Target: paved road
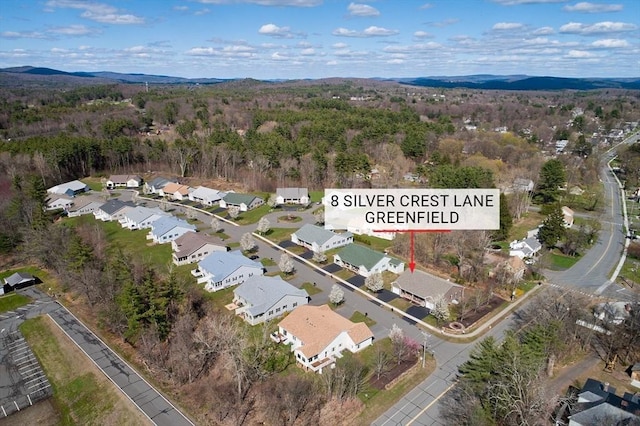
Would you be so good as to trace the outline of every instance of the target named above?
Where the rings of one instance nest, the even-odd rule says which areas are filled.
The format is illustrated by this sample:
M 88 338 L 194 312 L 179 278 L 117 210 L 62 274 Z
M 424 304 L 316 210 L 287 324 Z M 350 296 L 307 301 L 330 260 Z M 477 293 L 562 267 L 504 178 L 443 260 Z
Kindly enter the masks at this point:
M 178 410 L 132 368 L 66 309 L 35 287 L 31 287 L 18 291 L 40 302 L 31 304 L 27 310 L 22 310 L 14 316 L 4 317 L 0 321 L 0 328 L 7 332 L 14 331 L 27 318 L 33 318 L 47 313 L 60 327 L 101 370 L 111 380 L 115 383 L 136 406 L 155 424 L 161 426 L 193 426 L 193 423 Z

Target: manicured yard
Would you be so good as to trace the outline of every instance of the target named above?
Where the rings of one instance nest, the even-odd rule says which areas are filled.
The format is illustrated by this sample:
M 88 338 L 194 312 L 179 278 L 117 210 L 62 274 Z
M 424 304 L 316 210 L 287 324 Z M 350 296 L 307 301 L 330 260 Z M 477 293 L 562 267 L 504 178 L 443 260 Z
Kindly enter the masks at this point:
M 53 389 L 54 406 L 58 409 L 60 418 L 59 425 L 109 424 L 116 425 L 137 424 L 146 425 L 150 423 L 102 373 L 98 371 L 88 358 L 74 345 L 48 317 L 38 317 L 25 322 L 19 327 L 42 366 Z
M 376 324 L 376 321 L 375 321 L 364 314 L 358 311 L 355 311 L 353 315 L 351 316 L 350 320 L 355 323 L 362 322 L 363 322 L 369 327 L 371 327 Z
M 555 270 L 565 270 L 571 268 L 581 257 L 571 257 L 556 253 L 552 253 L 551 256 L 552 264 L 550 269 Z
M 265 204 L 254 209 L 245 212 L 241 212 L 236 220 L 237 224 L 244 225 L 256 223 L 260 220 L 260 218 L 267 214 L 272 208 Z
M 392 246 L 393 242 L 392 240 L 386 240 L 381 238 L 365 235 L 354 235 L 354 242 L 356 242 L 371 249 L 381 252 L 383 252 L 387 249 Z
M 101 192 L 102 191 L 104 187 L 101 181 L 101 178 L 93 177 L 87 177 L 80 180 L 84 183 L 93 191 Z
M 527 231 L 534 229 L 541 224 L 545 217 L 539 213 L 535 212 L 527 212 L 520 220 L 514 223 L 512 228 L 510 232 L 510 241 L 514 240 L 519 240 L 525 238 L 527 234 Z
M 0 297 L 0 314 L 6 312 L 12 311 L 16 309 L 29 303 L 31 300 L 30 298 L 24 295 L 15 293 L 10 293 Z
M 311 283 L 310 282 L 306 282 L 302 284 L 301 288 L 307 291 L 310 297 L 323 291 Z
M 324 191 L 309 191 L 309 193 L 310 201 L 315 203 L 316 202 L 320 202 L 324 196 Z
M 37 267 L 33 266 L 28 266 L 19 268 L 7 270 L 0 272 L 0 282 L 5 278 L 10 276 L 17 272 L 21 272 L 28 273 L 39 279 L 43 282 L 46 282 L 50 280 L 50 275 L 45 271 Z
M 397 298 L 389 302 L 389 304 L 403 311 L 405 311 L 410 307 L 412 306 L 411 302 L 405 299 L 401 298 Z
M 270 240 L 277 243 L 284 241 L 290 241 L 291 235 L 295 230 L 288 228 L 272 228 L 264 235 Z
M 269 258 L 263 258 L 259 260 L 261 262 L 263 266 L 267 267 L 268 266 L 275 266 L 276 264 L 276 262 Z

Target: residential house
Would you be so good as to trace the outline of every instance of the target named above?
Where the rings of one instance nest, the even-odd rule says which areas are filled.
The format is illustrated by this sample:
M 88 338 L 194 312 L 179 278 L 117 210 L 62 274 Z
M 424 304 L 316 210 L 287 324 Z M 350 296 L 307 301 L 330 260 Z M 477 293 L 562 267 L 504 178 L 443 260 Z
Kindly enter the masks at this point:
M 577 395 L 577 401 L 571 405 L 570 414 L 568 418 L 570 426 L 621 425 L 640 425 L 640 404 L 638 400 L 638 396 L 627 392 L 621 397 L 616 394 L 616 389 L 608 383 L 603 383 L 592 378 L 588 378 L 584 386 L 579 391 Z
M 608 302 L 597 304 L 594 309 L 594 316 L 600 320 L 611 324 L 618 325 L 625 321 L 630 315 L 632 308 L 631 303 L 620 301 Z M 639 306 L 635 309 L 640 309 L 640 304 Z
M 334 255 L 334 263 L 342 267 L 350 270 L 362 276 L 367 277 L 374 273 L 381 273 L 385 271 L 389 271 L 393 273 L 399 274 L 404 271 L 404 262 L 363 246 L 353 243 L 346 246 Z
M 233 302 L 236 306 L 235 313 L 240 316 L 250 325 L 254 325 L 268 321 L 278 317 L 308 303 L 309 297 L 308 293 L 304 289 L 300 289 L 285 281 L 279 276 L 272 277 L 264 276 L 253 276 L 234 289 L 234 297 Z
M 375 231 L 370 228 L 361 228 L 362 224 L 361 220 L 354 220 L 353 222 L 347 225 L 347 231 L 357 235 L 365 235 L 383 239 L 391 241 L 396 238 L 396 232 L 383 232 Z
M 353 235 L 349 232 L 337 233 L 312 224 L 305 224 L 291 235 L 291 241 L 296 244 L 304 247 L 316 253 L 322 253 L 328 250 L 344 246 L 353 242 Z
M 567 228 L 571 228 L 574 222 L 574 211 L 568 207 L 566 206 L 562 206 L 561 210 L 562 210 L 564 226 Z
M 78 194 L 84 192 L 89 191 L 89 187 L 84 183 L 78 180 L 74 180 L 69 182 L 57 185 L 46 190 L 50 194 L 63 195 L 73 197 Z
M 191 272 L 197 279 L 198 284 L 205 284 L 204 289 L 210 292 L 213 292 L 242 283 L 250 277 L 262 275 L 264 271 L 263 265 L 256 261 L 250 259 L 245 256 L 239 251 L 234 251 L 226 252 L 218 251 L 210 254 L 198 263 L 198 267 Z
M 158 194 L 171 200 L 182 201 L 180 200 L 188 199 L 188 195 L 191 188 L 187 185 L 183 185 L 176 183 L 170 182 L 165 185 L 159 192 Z
M 530 179 L 520 178 L 516 178 L 513 183 L 512 188 L 514 192 L 532 192 L 534 188 L 534 182 Z
M 181 265 L 198 262 L 210 254 L 217 251 L 227 251 L 228 247 L 218 244 L 219 240 L 209 235 L 203 233 L 187 232 L 171 242 L 173 253 L 172 258 L 174 264 Z
M 75 198 L 72 206 L 67 209 L 67 213 L 69 217 L 74 217 L 83 215 L 87 214 L 91 214 L 98 209 L 104 204 L 104 201 L 97 199 L 91 198 L 89 195 L 84 197 L 79 197 Z
M 464 293 L 464 287 L 417 269 L 413 272 L 406 270 L 391 284 L 391 289 L 393 293 L 412 302 L 413 303 L 431 310 L 435 309 L 435 301 L 439 296 L 443 296 L 448 303 L 457 304 L 462 300 Z
M 49 211 L 56 210 L 67 210 L 74 204 L 74 200 L 65 195 L 57 195 L 53 194 L 46 197 L 45 203 L 45 209 Z
M 354 323 L 335 312 L 327 305 L 317 306 L 305 305 L 296 308 L 280 322 L 278 332 L 272 335 L 273 340 L 290 345 L 297 363 L 307 370 L 322 373 L 323 369 L 332 366 L 338 358 L 342 357 L 342 352 L 346 350 L 355 353 L 371 345 L 373 341 L 374 336 L 370 329 L 363 323 Z
M 142 177 L 135 175 L 111 175 L 105 183 L 105 187 L 108 189 L 123 188 L 139 188 L 142 184 Z
M 536 238 L 530 237 L 523 240 L 518 241 L 514 241 L 510 243 L 510 249 L 509 256 L 517 256 L 522 259 L 528 259 L 532 258 L 541 250 L 542 246 Z
M 199 186 L 188 194 L 188 199 L 192 201 L 200 204 L 206 206 L 213 206 L 219 203 L 222 198 L 225 194 L 217 190 L 208 188 L 203 186 Z
M 17 272 L 4 279 L 4 285 L 0 289 L 0 295 L 10 291 L 26 287 L 32 285 L 36 283 L 36 278 L 29 273 L 21 272 Z
M 227 193 L 220 201 L 220 207 L 225 208 L 234 207 L 238 207 L 242 211 L 247 211 L 257 207 L 265 203 L 262 198 L 249 194 L 231 193 Z
M 149 194 L 160 194 L 160 191 L 169 183 L 173 183 L 177 182 L 173 179 L 162 177 L 157 177 L 149 182 L 145 182 L 143 189 L 144 193 Z
M 510 279 L 512 283 L 517 283 L 522 280 L 527 269 L 526 265 L 520 257 L 516 256 L 510 256 L 505 265 L 506 269 L 511 275 Z
M 150 227 L 151 229 L 146 238 L 152 240 L 156 243 L 161 244 L 170 242 L 178 238 L 188 232 L 196 232 L 197 230 L 196 226 L 191 224 L 186 221 L 170 216 L 164 216 L 152 222 Z
M 150 208 L 141 206 L 137 206 L 126 210 L 123 215 L 119 220 L 122 227 L 132 230 L 145 229 L 150 228 L 155 221 L 163 217 L 167 217 L 171 216 L 169 213 L 165 212 L 158 208 Z
M 640 388 L 640 362 L 634 364 L 634 365 L 630 367 L 630 371 L 631 385 L 637 388 Z
M 290 188 L 276 188 L 276 205 L 289 204 L 294 204 L 305 205 L 309 204 L 310 200 L 308 190 L 308 188 L 288 187 Z
M 134 203 L 128 201 L 124 202 L 117 199 L 112 199 L 103 204 L 97 209 L 93 213 L 95 218 L 104 221 L 109 221 L 120 220 L 123 216 L 127 209 L 135 207 Z

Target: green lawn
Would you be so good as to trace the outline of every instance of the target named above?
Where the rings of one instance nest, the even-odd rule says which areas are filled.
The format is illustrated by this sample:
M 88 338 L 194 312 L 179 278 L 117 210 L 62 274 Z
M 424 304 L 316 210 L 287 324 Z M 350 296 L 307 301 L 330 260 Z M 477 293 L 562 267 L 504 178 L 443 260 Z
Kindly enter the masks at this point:
M 411 302 L 405 299 L 401 298 L 397 298 L 393 300 L 389 303 L 389 304 L 405 312 L 408 308 L 412 306 Z
M 58 425 L 112 424 L 116 425 L 135 424 L 148 424 L 141 413 L 130 404 L 119 392 L 93 365 L 68 339 L 64 337 L 45 316 L 27 320 L 19 328 L 41 364 L 44 371 L 52 386 L 54 405 L 60 417 Z
M 0 297 L 0 314 L 6 312 L 12 311 L 16 309 L 29 303 L 31 300 L 30 298 L 24 295 L 15 293 L 10 293 Z
M 626 284 L 635 286 L 640 285 L 640 261 L 627 257 L 621 271 L 620 272 L 618 281 L 623 282 L 622 278 L 626 279 Z
M 37 267 L 33 266 L 28 266 L 14 269 L 7 270 L 0 272 L 0 280 L 2 280 L 17 272 L 21 272 L 28 273 L 40 279 L 40 281 L 45 282 L 49 281 L 51 279 L 49 273 Z
M 552 264 L 550 269 L 555 270 L 565 270 L 571 268 L 581 257 L 571 257 L 556 253 L 551 253 L 551 258 Z
M 312 202 L 320 202 L 324 196 L 324 191 L 309 191 L 309 195 L 311 203 Z
M 100 192 L 102 191 L 104 187 L 101 181 L 101 178 L 95 177 L 89 177 L 81 179 L 81 182 L 85 183 L 90 189 L 94 191 Z
M 279 243 L 283 241 L 289 241 L 291 238 L 291 234 L 296 230 L 289 228 L 271 228 L 265 235 L 268 239 L 274 242 Z
M 322 290 L 315 286 L 311 283 L 310 282 L 306 282 L 302 284 L 301 288 L 307 291 L 308 295 L 311 296 L 322 292 Z
M 510 236 L 509 240 L 519 240 L 525 238 L 527 234 L 527 231 L 534 229 L 544 220 L 545 216 L 539 213 L 535 212 L 526 212 L 520 220 L 514 223 L 511 229 L 509 234 Z
M 81 223 L 97 223 L 104 231 L 112 251 L 117 246 L 121 247 L 125 251 L 140 257 L 147 261 L 161 272 L 165 272 L 168 266 L 171 262 L 171 244 L 153 244 L 145 238 L 149 230 L 138 230 L 132 231 L 121 227 L 118 222 L 104 222 L 96 220 L 91 215 L 87 215 L 71 218 L 67 218 L 64 223 L 73 228 Z
M 262 265 L 266 267 L 271 266 L 275 266 L 276 264 L 276 262 L 269 258 L 261 258 L 260 261 L 262 264 Z
M 346 281 L 347 280 L 355 276 L 356 274 L 353 272 L 349 270 L 342 268 L 344 269 L 340 269 L 338 272 L 334 273 L 334 275 Z
M 267 205 L 265 204 L 254 209 L 245 212 L 241 212 L 237 219 L 234 221 L 241 225 L 246 225 L 256 223 L 265 215 L 272 209 Z
M 369 327 L 371 327 L 376 324 L 376 321 L 375 321 L 362 313 L 358 311 L 355 311 L 353 315 L 351 316 L 350 320 L 355 323 L 362 322 L 363 322 Z
M 357 242 L 367 247 L 377 251 L 382 252 L 391 247 L 394 241 L 386 240 L 381 238 L 365 235 L 354 235 L 354 242 Z

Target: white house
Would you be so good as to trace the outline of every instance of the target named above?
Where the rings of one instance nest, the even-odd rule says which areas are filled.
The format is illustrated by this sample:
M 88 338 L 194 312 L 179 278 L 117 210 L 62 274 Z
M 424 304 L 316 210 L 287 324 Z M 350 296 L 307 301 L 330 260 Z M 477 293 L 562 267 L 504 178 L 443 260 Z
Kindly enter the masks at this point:
M 163 217 L 167 217 L 171 216 L 169 213 L 165 212 L 158 208 L 150 208 L 141 206 L 137 206 L 126 210 L 123 215 L 119 220 L 122 227 L 132 230 L 145 229 L 150 228 L 155 221 Z
M 389 271 L 396 274 L 401 274 L 404 270 L 404 262 L 368 248 L 357 244 L 352 243 L 346 246 L 334 255 L 334 263 L 346 269 L 348 269 L 362 276 L 367 277 L 374 273 L 381 273 L 385 271 Z
M 353 235 L 349 232 L 337 233 L 312 224 L 306 224 L 291 235 L 291 241 L 296 244 L 307 248 L 316 253 L 322 253 L 328 250 L 344 246 L 353 242 Z
M 72 206 L 66 210 L 69 217 L 74 217 L 83 215 L 87 214 L 91 214 L 98 209 L 104 204 L 104 201 L 90 198 L 89 196 L 75 198 Z
M 290 345 L 297 363 L 307 370 L 322 373 L 323 369 L 329 367 L 335 363 L 336 359 L 341 357 L 344 350 L 356 353 L 372 344 L 374 336 L 370 329 L 363 323 L 354 323 L 335 312 L 327 305 L 318 306 L 304 305 L 297 308 L 279 323 L 279 330 L 271 336 L 273 340 Z
M 143 189 L 144 193 L 149 194 L 160 194 L 160 192 L 168 183 L 175 182 L 175 180 L 168 178 L 161 177 L 157 177 L 149 182 L 145 182 Z
M 197 279 L 198 284 L 205 284 L 204 289 L 210 292 L 214 292 L 222 289 L 240 284 L 252 276 L 262 275 L 264 271 L 263 265 L 246 257 L 239 251 L 234 251 L 226 252 L 218 251 L 210 254 L 198 263 L 198 267 L 191 272 Z
M 166 184 L 163 188 L 159 190 L 158 194 L 171 200 L 175 200 L 180 201 L 187 199 L 191 188 L 187 185 L 183 185 L 176 183 L 171 182 Z
M 563 218 L 563 222 L 565 227 L 567 228 L 571 228 L 574 222 L 574 211 L 568 207 L 567 206 L 563 206 L 561 207 Z
M 47 188 L 47 193 L 59 195 L 66 195 L 72 197 L 80 193 L 88 191 L 89 187 L 81 181 L 76 180 L 57 185 L 48 189 Z
M 285 204 L 294 204 L 305 205 L 309 204 L 310 199 L 309 197 L 308 188 L 287 187 L 289 188 L 276 188 L 276 204 L 280 205 Z
M 227 193 L 220 201 L 220 207 L 225 208 L 234 207 L 238 207 L 242 211 L 247 211 L 257 207 L 265 203 L 262 198 L 249 194 L 231 193 Z
M 104 221 L 109 221 L 120 220 L 123 216 L 127 209 L 136 207 L 134 203 L 128 201 L 124 202 L 116 199 L 112 199 L 103 204 L 97 209 L 93 213 L 96 219 Z
M 188 232 L 196 232 L 196 226 L 185 221 L 171 216 L 166 216 L 158 219 L 151 223 L 151 229 L 146 238 L 160 244 L 170 242 L 178 238 Z
M 198 262 L 203 259 L 211 253 L 218 251 L 227 251 L 228 247 L 219 244 L 217 239 L 204 233 L 188 232 L 172 241 L 172 249 L 173 253 L 172 258 L 174 264 L 181 265 Z
M 426 307 L 430 310 L 434 310 L 436 298 L 442 295 L 449 304 L 457 304 L 462 300 L 464 293 L 464 287 L 420 270 L 416 270 L 412 272 L 407 270 L 402 273 L 391 285 L 392 292 L 420 306 Z
M 105 187 L 108 189 L 123 188 L 139 188 L 142 184 L 142 177 L 135 175 L 111 175 L 105 183 Z
M 67 210 L 74 204 L 74 200 L 64 195 L 48 195 L 45 201 L 46 202 L 45 209 L 50 211 L 59 209 L 63 210 Z
M 532 192 L 534 188 L 534 182 L 530 179 L 520 178 L 518 178 L 514 180 L 512 187 L 514 192 Z
M 283 280 L 278 276 L 274 277 L 260 276 L 253 276 L 234 289 L 234 297 L 233 302 L 236 306 L 235 313 L 240 316 L 251 325 L 255 325 L 278 317 L 297 308 L 308 303 L 309 297 L 308 293 L 304 290 L 296 287 Z
M 188 194 L 188 199 L 191 201 L 196 202 L 202 205 L 207 206 L 212 206 L 218 204 L 222 198 L 226 194 L 214 189 L 211 189 L 203 186 L 199 186 Z
M 536 238 L 531 237 L 523 240 L 518 241 L 514 241 L 510 243 L 510 250 L 509 255 L 519 257 L 520 259 L 531 258 L 537 253 L 541 250 L 542 246 Z

